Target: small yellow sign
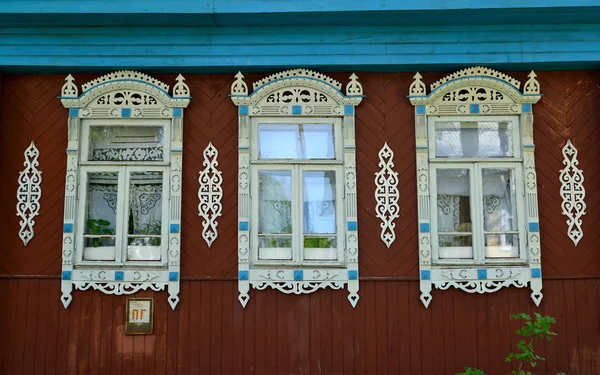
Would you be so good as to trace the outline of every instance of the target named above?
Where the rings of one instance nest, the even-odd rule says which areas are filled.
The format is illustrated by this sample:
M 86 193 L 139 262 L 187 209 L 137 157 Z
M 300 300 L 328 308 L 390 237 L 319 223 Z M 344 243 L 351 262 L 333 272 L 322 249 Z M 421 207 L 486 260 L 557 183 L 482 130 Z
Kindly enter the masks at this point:
M 154 298 L 128 298 L 126 304 L 126 320 L 125 335 L 153 334 L 153 328 Z

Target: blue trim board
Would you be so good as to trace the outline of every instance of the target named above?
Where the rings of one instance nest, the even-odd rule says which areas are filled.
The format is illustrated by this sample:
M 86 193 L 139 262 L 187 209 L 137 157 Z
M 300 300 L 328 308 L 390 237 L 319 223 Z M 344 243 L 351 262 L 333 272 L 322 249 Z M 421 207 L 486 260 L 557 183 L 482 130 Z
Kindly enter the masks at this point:
M 502 70 L 522 70 L 556 68 L 579 69 L 600 68 L 600 24 L 596 22 L 586 24 L 579 21 L 569 24 L 523 24 L 518 27 L 496 24 L 488 25 L 466 25 L 462 23 L 446 26 L 409 26 L 399 23 L 393 25 L 319 26 L 302 27 L 291 25 L 284 27 L 267 26 L 237 27 L 162 27 L 153 25 L 145 27 L 38 27 L 32 24 L 23 23 L 16 27 L 3 26 L 0 30 L 0 65 L 3 71 L 50 72 L 72 72 L 125 69 L 167 72 L 250 72 L 254 71 L 269 72 L 283 68 L 306 67 L 325 72 L 334 70 L 379 71 L 449 71 L 479 64 Z
M 249 229 L 249 223 L 246 221 L 240 221 L 239 224 L 239 230 L 242 231 L 248 231 Z
M 541 268 L 532 268 L 531 271 L 531 277 L 534 278 L 541 278 Z
M 422 233 L 429 233 L 430 231 L 430 224 L 428 223 L 420 223 L 419 227 L 419 231 Z
M 62 271 L 61 279 L 64 280 L 71 280 L 72 276 L 72 271 L 68 270 L 64 270 L 66 271 Z
M 487 269 L 478 269 L 477 271 L 477 275 L 478 279 L 487 279 Z
M 431 278 L 431 271 L 429 270 L 421 270 L 421 280 L 430 280 Z
M 179 272 L 169 272 L 169 281 L 178 281 L 179 279 Z
M 114 274 L 114 280 L 117 281 L 123 281 L 124 279 L 124 271 L 115 271 Z
M 173 223 L 171 224 L 170 225 L 170 233 L 179 233 L 179 228 L 180 228 L 179 224 Z
M 72 233 L 73 231 L 73 224 L 71 223 L 64 223 L 63 226 L 63 232 L 66 233 Z
M 351 280 L 358 280 L 358 271 L 356 270 L 348 270 L 348 279 Z
M 249 276 L 249 271 L 247 270 L 239 270 L 238 273 L 238 279 L 241 280 L 248 280 Z
M 294 270 L 293 273 L 293 277 L 295 281 L 302 281 L 303 279 L 303 270 Z
M 183 109 L 181 108 L 173 108 L 172 113 L 173 117 L 182 117 L 183 113 Z

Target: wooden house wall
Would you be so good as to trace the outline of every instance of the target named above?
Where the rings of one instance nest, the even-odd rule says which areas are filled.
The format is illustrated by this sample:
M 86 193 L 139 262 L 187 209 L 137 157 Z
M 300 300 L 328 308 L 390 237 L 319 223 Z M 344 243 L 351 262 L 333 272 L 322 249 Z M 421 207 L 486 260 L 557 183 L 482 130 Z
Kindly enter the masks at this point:
M 364 73 L 359 76 L 367 96 L 356 111 L 357 157 L 359 200 L 360 301 L 356 310 L 351 308 L 345 291 L 322 290 L 310 295 L 290 296 L 271 290 L 251 292 L 248 307 L 243 310 L 237 300 L 236 214 L 237 113 L 228 96 L 233 75 L 186 75 L 193 98 L 184 115 L 184 147 L 181 302 L 173 312 L 166 302 L 166 292 L 142 292 L 137 295 L 156 297 L 155 334 L 136 337 L 124 336 L 124 296 L 108 296 L 96 291 L 74 291 L 72 304 L 66 311 L 59 300 L 67 112 L 57 98 L 64 80 L 64 75 L 6 75 L 1 76 L 0 123 L 0 238 L 0 374 L 453 374 L 466 366 L 479 367 L 491 375 L 508 373 L 511 367 L 503 359 L 517 341 L 514 331 L 519 325 L 508 317 L 517 312 L 539 312 L 556 317 L 557 339 L 536 344 L 547 358 L 536 373 L 600 374 L 600 195 L 595 192 L 600 188 L 600 93 L 598 72 L 537 72 L 544 96 L 534 108 L 534 121 L 542 246 L 543 300 L 539 309 L 530 301 L 528 289 L 507 288 L 493 294 L 473 295 L 454 290 L 434 291 L 431 306 L 426 310 L 419 301 L 413 108 L 406 98 L 412 74 Z M 566 235 L 565 217 L 561 215 L 558 174 L 562 166 L 561 148 L 569 138 L 579 150 L 580 166 L 585 176 L 587 214 L 583 219 L 584 237 L 576 248 Z M 210 140 L 218 149 L 224 189 L 223 215 L 219 221 L 219 236 L 210 250 L 201 237 L 201 220 L 197 212 L 198 173 L 202 168 L 202 152 Z M 378 169 L 377 153 L 385 141 L 394 150 L 396 170 L 399 174 L 401 216 L 396 221 L 396 240 L 389 250 L 379 239 L 380 228 L 374 212 L 374 174 Z M 33 139 L 40 151 L 40 169 L 43 173 L 41 210 L 35 225 L 35 236 L 26 248 L 18 237 L 19 219 L 15 214 L 17 175 L 23 168 L 23 152 Z M 75 75 L 79 85 L 98 75 Z M 424 74 L 424 82 L 432 82 L 443 74 Z M 171 85 L 175 75 L 155 75 Z M 345 83 L 349 74 L 332 74 Z M 525 82 L 525 72 L 512 74 Z M 254 74 L 248 81 L 263 77 Z

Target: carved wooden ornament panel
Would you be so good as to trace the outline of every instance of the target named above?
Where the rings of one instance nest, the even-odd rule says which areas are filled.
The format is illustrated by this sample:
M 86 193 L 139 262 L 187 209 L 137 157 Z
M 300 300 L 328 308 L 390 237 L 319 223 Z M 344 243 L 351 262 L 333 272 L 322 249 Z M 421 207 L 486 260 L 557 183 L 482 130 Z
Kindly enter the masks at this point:
M 206 168 L 200 172 L 199 180 L 200 186 L 198 193 L 199 203 L 198 207 L 199 211 L 199 216 L 203 218 L 203 226 L 202 235 L 209 248 L 218 236 L 217 226 L 218 226 L 217 218 L 221 216 L 222 206 L 221 202 L 223 194 L 221 185 L 223 180 L 222 177 L 222 172 L 217 169 L 219 164 L 217 160 L 218 155 L 218 151 L 213 145 L 211 141 L 203 153 L 204 158 L 203 165 Z
M 39 214 L 40 208 L 40 200 L 42 193 L 41 186 L 42 176 L 42 172 L 37 169 L 39 165 L 38 159 L 40 154 L 33 140 L 30 145 L 24 152 L 25 160 L 23 165 L 25 166 L 24 170 L 19 173 L 18 181 L 19 185 L 17 192 L 17 198 L 18 202 L 16 207 L 17 215 L 21 218 L 19 236 L 26 247 L 28 243 L 33 237 L 35 221 L 33 219 Z
M 169 85 L 142 73 L 126 70 L 105 75 L 82 85 L 81 95 L 73 77 L 68 75 L 62 88 L 60 99 L 65 108 L 69 108 L 68 131 L 67 165 L 62 253 L 62 302 L 66 309 L 71 304 L 73 287 L 80 290 L 95 289 L 107 294 L 133 294 L 140 290 L 168 290 L 168 301 L 173 310 L 179 302 L 180 252 L 183 110 L 190 103 L 189 89 L 181 75 L 177 76 L 172 97 L 169 93 Z M 82 120 L 99 119 L 98 124 L 112 123 L 128 126 L 134 124 L 157 123 L 164 124 L 164 133 L 171 136 L 164 139 L 164 148 L 170 152 L 164 159 L 170 162 L 164 174 L 170 176 L 163 187 L 169 203 L 162 215 L 165 231 L 160 232 L 166 240 L 166 257 L 155 263 L 133 267 L 118 263 L 81 261 L 81 249 L 77 249 L 78 231 L 84 218 L 78 216 L 78 182 L 80 178 L 81 144 Z M 162 153 L 158 159 L 163 160 Z
M 586 214 L 585 189 L 583 186 L 584 178 L 582 170 L 578 168 L 579 161 L 577 160 L 578 151 L 569 139 L 562 150 L 564 168 L 560 172 L 559 179 L 561 183 L 560 193 L 562 200 L 561 206 L 563 215 L 567 216 L 567 224 L 568 228 L 567 233 L 570 238 L 576 247 L 583 237 L 582 220 L 582 216 Z
M 382 229 L 381 234 L 381 238 L 388 248 L 391 246 L 395 239 L 395 225 L 394 220 L 399 217 L 400 209 L 398 202 L 399 197 L 398 182 L 398 173 L 393 170 L 394 166 L 393 158 L 394 154 L 386 142 L 378 154 L 380 162 L 378 166 L 382 169 L 375 174 L 375 185 L 376 215 L 382 222 L 380 225 Z
M 522 93 L 519 89 L 521 84 L 518 80 L 488 68 L 478 66 L 465 69 L 447 76 L 431 85 L 429 94 L 420 74 L 416 73 L 409 89 L 409 99 L 415 107 L 415 119 L 417 182 L 419 225 L 419 253 L 421 300 L 427 308 L 432 299 L 431 293 L 432 287 L 444 290 L 453 287 L 471 293 L 484 293 L 493 292 L 505 286 L 523 287 L 530 286 L 532 299 L 537 306 L 542 299 L 541 264 L 537 188 L 534 156 L 532 104 L 537 103 L 540 98 L 540 87 L 534 72 L 530 73 Z M 430 144 L 428 133 L 428 116 L 454 116 L 489 116 L 518 116 L 522 131 L 521 137 L 523 162 L 524 204 L 524 219 L 526 227 L 527 247 L 521 257 L 527 264 L 523 266 L 506 267 L 489 264 L 463 264 L 459 263 L 447 265 L 433 258 L 433 254 L 437 249 L 432 248 L 432 220 L 436 219 L 437 212 L 431 203 L 430 159 Z
M 238 277 L 239 301 L 245 308 L 250 298 L 250 287 L 259 290 L 271 288 L 290 294 L 300 294 L 311 293 L 322 288 L 340 289 L 347 287 L 349 293 L 348 300 L 354 308 L 358 302 L 358 244 L 354 115 L 356 106 L 360 103 L 363 97 L 363 91 L 356 75 L 352 74 L 345 88 L 346 94 L 342 94 L 342 84 L 327 76 L 307 69 L 296 69 L 277 73 L 253 83 L 253 91 L 251 95 L 242 74 L 238 72 L 231 87 L 231 99 L 238 108 L 239 119 L 238 172 Z M 325 261 L 311 265 L 304 263 L 281 266 L 274 264 L 267 266 L 254 264 L 253 258 L 252 235 L 256 228 L 251 220 L 253 209 L 250 193 L 252 184 L 258 183 L 251 180 L 252 167 L 251 140 L 253 117 L 269 117 L 306 118 L 340 118 L 343 137 L 343 193 L 345 209 L 338 212 L 344 212 L 345 229 L 338 229 L 338 241 L 344 241 L 343 252 L 343 264 L 329 267 Z

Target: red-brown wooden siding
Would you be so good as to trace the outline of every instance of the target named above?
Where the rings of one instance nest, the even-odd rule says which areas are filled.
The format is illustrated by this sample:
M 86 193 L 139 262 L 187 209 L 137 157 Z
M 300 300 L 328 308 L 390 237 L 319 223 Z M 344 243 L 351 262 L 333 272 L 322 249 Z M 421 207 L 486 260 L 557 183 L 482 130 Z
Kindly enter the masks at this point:
M 359 75 L 367 96 L 357 109 L 357 158 L 359 186 L 360 303 L 352 310 L 345 291 L 322 290 L 311 295 L 291 296 L 272 291 L 252 291 L 247 309 L 242 309 L 237 300 L 236 220 L 237 113 L 228 96 L 233 75 L 186 75 L 193 98 L 185 114 L 181 303 L 174 312 L 166 304 L 166 293 L 141 292 L 137 295 L 156 297 L 155 335 L 140 337 L 124 336 L 124 296 L 107 296 L 95 291 L 74 291 L 72 304 L 67 311 L 61 306 L 59 277 L 64 185 L 67 112 L 56 98 L 64 81 L 64 75 L 9 75 L 1 76 L 0 123 L 0 201 L 3 205 L 0 214 L 0 375 L 9 374 L 403 374 L 453 374 L 466 366 L 480 367 L 488 374 L 507 374 L 510 370 L 503 357 L 515 347 L 517 323 L 509 319 L 510 313 L 538 311 L 556 317 L 558 338 L 538 345 L 548 361 L 541 363 L 536 373 L 600 374 L 600 195 L 595 193 L 600 187 L 600 105 L 599 72 L 538 72 L 544 98 L 534 108 L 544 280 L 542 305 L 536 309 L 526 289 L 508 288 L 493 294 L 473 295 L 454 290 L 433 292 L 433 300 L 428 310 L 420 304 L 418 283 L 414 125 L 413 109 L 405 96 L 412 81 L 412 74 L 364 73 Z M 562 167 L 561 148 L 569 137 L 578 149 L 580 163 L 585 175 L 587 214 L 583 220 L 584 237 L 576 249 L 566 235 L 565 217 L 561 215 L 558 172 Z M 401 216 L 396 222 L 396 241 L 389 250 L 379 239 L 380 227 L 374 213 L 374 174 L 378 169 L 377 153 L 386 140 L 395 153 L 396 170 L 400 175 Z M 197 214 L 197 175 L 202 168 L 202 152 L 210 140 L 219 150 L 219 163 L 223 174 L 224 202 L 217 240 L 209 250 L 200 235 L 201 218 Z M 26 248 L 18 237 L 18 219 L 15 215 L 17 175 L 23 168 L 23 152 L 33 138 L 40 151 L 40 168 L 43 173 L 41 211 L 36 219 L 35 236 Z M 75 75 L 79 85 L 97 76 L 93 75 Z M 424 74 L 429 84 L 443 74 Z M 171 85 L 175 75 L 156 75 Z M 519 72 L 512 74 L 524 82 L 527 73 Z M 349 74 L 332 74 L 345 83 Z M 247 76 L 248 83 L 263 76 Z

